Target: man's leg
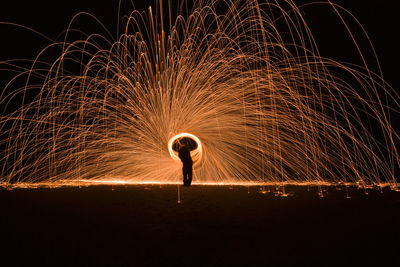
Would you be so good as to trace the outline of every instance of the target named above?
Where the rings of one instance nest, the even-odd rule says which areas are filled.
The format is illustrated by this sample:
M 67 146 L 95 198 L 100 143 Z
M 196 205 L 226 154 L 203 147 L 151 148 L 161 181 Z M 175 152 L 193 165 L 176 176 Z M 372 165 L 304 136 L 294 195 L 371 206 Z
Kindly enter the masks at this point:
M 190 187 L 192 180 L 192 165 L 190 166 L 188 166 L 188 172 L 187 170 L 188 178 L 187 182 Z
M 187 174 L 187 168 L 185 168 L 185 165 L 182 170 L 183 174 L 183 185 L 186 186 L 188 182 L 187 181 L 188 172 Z

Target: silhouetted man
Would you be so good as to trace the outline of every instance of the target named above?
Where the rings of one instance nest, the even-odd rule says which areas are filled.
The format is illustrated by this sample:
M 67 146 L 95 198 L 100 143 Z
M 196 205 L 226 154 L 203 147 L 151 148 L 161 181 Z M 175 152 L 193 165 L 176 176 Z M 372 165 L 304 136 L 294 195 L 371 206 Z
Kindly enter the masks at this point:
M 179 148 L 178 154 L 183 164 L 183 180 L 184 186 L 190 186 L 192 181 L 192 168 L 193 162 L 191 157 L 189 148 L 187 146 L 183 145 Z

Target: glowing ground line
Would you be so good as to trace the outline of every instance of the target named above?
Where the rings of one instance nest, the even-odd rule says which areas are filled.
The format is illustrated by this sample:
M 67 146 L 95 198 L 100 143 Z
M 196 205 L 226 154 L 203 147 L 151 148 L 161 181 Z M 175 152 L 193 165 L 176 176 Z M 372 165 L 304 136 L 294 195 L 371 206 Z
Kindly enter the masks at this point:
M 203 151 L 202 144 L 199 138 L 196 136 L 192 134 L 188 133 L 181 133 L 177 135 L 176 135 L 169 140 L 168 147 L 169 152 L 171 156 L 175 161 L 179 161 L 180 163 L 180 159 L 177 152 L 173 150 L 173 145 L 175 141 L 181 138 L 186 137 L 193 139 L 197 144 L 197 148 L 193 150 L 190 152 L 193 159 L 194 165 L 197 165 L 201 160 L 203 155 Z

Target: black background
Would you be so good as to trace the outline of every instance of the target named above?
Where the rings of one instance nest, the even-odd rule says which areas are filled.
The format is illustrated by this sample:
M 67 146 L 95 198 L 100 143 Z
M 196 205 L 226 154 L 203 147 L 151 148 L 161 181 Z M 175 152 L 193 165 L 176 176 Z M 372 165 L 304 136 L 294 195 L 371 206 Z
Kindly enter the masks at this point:
M 271 192 L 264 194 L 257 193 L 258 187 L 247 188 L 242 186 L 194 186 L 181 188 L 182 204 L 177 204 L 177 189 L 175 185 L 120 186 L 100 186 L 4 190 L 0 189 L 0 246 L 2 266 L 274 266 L 399 266 L 398 247 L 400 217 L 398 211 L 400 207 L 399 194 L 385 187 L 382 195 L 378 190 L 347 188 L 351 198 L 347 200 L 345 187 L 327 187 L 324 198 L 317 197 L 318 187 L 287 187 L 286 191 L 295 195 L 284 198 L 276 196 Z
M 122 0 L 120 16 L 118 18 L 118 7 L 119 1 L 74 0 L 64 1 L 52 1 L 41 0 L 37 1 L 7 1 L 7 5 L 0 9 L 0 22 L 9 22 L 29 27 L 45 35 L 54 40 L 67 28 L 70 21 L 78 12 L 87 12 L 99 19 L 112 34 L 113 38 L 117 39 L 118 22 L 122 16 L 131 14 L 133 6 L 138 10 L 145 11 L 151 4 L 155 10 L 157 0 Z M 395 1 L 355 0 L 334 0 L 330 2 L 340 5 L 353 14 L 367 32 L 374 47 L 382 69 L 383 77 L 394 90 L 399 94 L 400 83 L 398 77 L 399 48 L 396 40 L 399 24 L 398 20 L 399 16 Z M 298 6 L 302 6 L 301 11 L 317 43 L 321 56 L 342 62 L 347 62 L 358 65 L 363 65 L 361 58 L 345 27 L 330 5 L 326 3 L 319 3 L 313 0 L 294 0 Z M 33 59 L 46 46 L 52 43 L 29 30 L 16 26 L 0 24 L 1 41 L 0 46 L 0 61 L 11 59 Z M 350 28 L 366 60 L 369 69 L 376 73 L 380 72 L 372 50 L 361 28 L 353 18 L 341 10 L 343 17 Z M 106 34 L 99 24 L 87 16 L 82 16 L 73 24 L 73 28 L 80 29 L 87 34 L 95 33 Z M 15 74 L 0 68 L 0 91 Z M 393 112 L 391 116 L 392 124 L 399 134 L 400 115 Z M 53 51 L 54 59 L 59 55 L 59 51 Z M 393 102 L 389 103 L 394 109 L 399 109 Z M 176 6 L 177 0 L 172 0 L 172 5 Z M 165 10 L 168 1 L 163 1 Z M 276 1 L 280 4 L 285 1 Z M 189 6 L 192 1 L 187 1 Z M 261 0 L 261 4 L 267 0 Z M 29 67 L 29 63 L 23 66 Z M 13 102 L 15 106 L 20 105 Z
M 50 1 L 40 0 L 38 1 L 7 1 L 7 5 L 0 9 L 0 21 L 16 23 L 27 26 L 40 32 L 53 39 L 66 29 L 70 20 L 79 12 L 89 12 L 98 18 L 115 35 L 117 30 L 118 14 L 118 1 L 73 0 L 65 1 Z M 342 6 L 353 14 L 360 22 L 368 33 L 375 48 L 382 66 L 384 77 L 393 87 L 398 88 L 397 73 L 396 66 L 399 59 L 399 52 L 396 40 L 395 42 L 398 23 L 398 10 L 394 1 L 353 0 L 349 1 L 333 0 L 332 2 Z M 302 13 L 309 25 L 316 40 L 322 55 L 336 60 L 349 62 L 357 64 L 362 64 L 357 52 L 339 19 L 327 4 L 313 4 L 302 9 Z M 0 32 L 2 36 L 0 46 L 0 60 L 19 58 L 33 58 L 44 46 L 50 44 L 45 39 L 25 29 L 7 25 L 0 25 Z M 349 16 L 345 15 L 344 17 L 351 27 L 355 36 L 367 58 L 369 66 L 374 72 L 378 70 L 363 36 L 361 30 Z M 86 17 L 78 20 L 76 28 L 82 28 L 86 33 L 97 32 L 104 33 L 96 23 Z M 132 1 L 137 10 L 144 10 L 151 4 L 155 6 L 155 0 Z M 121 15 L 128 15 L 133 9 L 131 1 L 123 0 L 121 6 Z M 299 6 L 316 1 L 305 0 L 298 0 L 294 2 Z
M 43 34 L 54 40 L 67 28 L 72 18 L 79 12 L 88 12 L 97 18 L 110 32 L 114 39 L 117 39 L 118 23 L 124 15 L 128 15 L 133 11 L 133 6 L 138 10 L 144 11 L 152 4 L 154 12 L 157 0 L 122 0 L 119 18 L 118 13 L 119 1 L 72 0 L 66 1 L 52 1 L 41 0 L 37 1 L 8 1 L 6 6 L 0 8 L 0 22 L 7 22 L 26 26 Z M 353 14 L 367 32 L 374 47 L 380 63 L 384 79 L 399 94 L 398 64 L 399 60 L 399 51 L 398 44 L 395 40 L 398 30 L 398 10 L 394 1 L 354 0 L 348 1 L 335 0 L 330 1 L 341 6 Z M 321 56 L 342 62 L 347 62 L 358 65 L 363 65 L 361 58 L 345 27 L 330 5 L 326 3 L 321 3 L 311 0 L 294 0 L 296 4 L 301 7 L 301 12 L 309 26 L 318 46 Z M 42 49 L 51 44 L 51 42 L 31 31 L 22 27 L 3 23 L 0 27 L 1 40 L 0 45 L 0 61 L 12 59 L 34 59 Z M 344 11 L 339 9 L 355 38 L 366 60 L 369 69 L 376 73 L 380 72 L 372 50 L 361 28 L 355 20 Z M 82 16 L 73 23 L 73 28 L 81 30 L 87 34 L 99 33 L 105 36 L 106 32 L 95 20 L 87 16 Z M 0 91 L 15 74 L 0 68 Z M 397 132 L 399 131 L 400 116 L 393 112 L 391 116 L 392 124 Z M 54 60 L 59 54 L 59 50 L 53 50 Z M 14 108 L 20 105 L 15 99 Z M 168 1 L 163 1 L 165 10 Z M 29 67 L 27 62 L 19 64 Z M 391 104 L 393 108 L 398 109 L 392 101 Z M 180 1 L 172 0 L 173 5 Z M 280 4 L 285 1 L 276 1 Z M 189 6 L 192 1 L 187 1 Z M 263 0 L 259 3 L 266 3 Z
M 117 39 L 118 23 L 123 15 L 129 15 L 134 8 L 144 11 L 151 5 L 155 8 L 157 0 L 121 0 L 121 11 L 118 18 L 119 1 L 104 1 L 86 0 L 52 1 L 40 0 L 38 1 L 8 1 L 6 6 L 0 8 L 0 22 L 7 22 L 26 26 L 43 34 L 54 40 L 67 28 L 72 18 L 79 12 L 88 12 L 101 21 L 110 32 L 114 39 Z M 399 94 L 398 64 L 399 60 L 399 51 L 398 44 L 395 40 L 398 30 L 398 10 L 394 1 L 354 0 L 348 1 L 334 0 L 330 2 L 340 5 L 353 14 L 367 32 L 374 47 L 380 63 L 384 79 Z M 301 11 L 317 43 L 321 56 L 342 62 L 347 62 L 358 65 L 363 65 L 361 58 L 345 27 L 330 5 L 326 3 L 321 3 L 311 0 L 294 0 L 296 4 L 301 7 Z M 34 59 L 41 50 L 52 43 L 36 33 L 22 27 L 8 24 L 0 24 L 1 41 L 0 46 L 0 61 L 12 59 Z M 369 69 L 376 73 L 380 71 L 372 50 L 361 28 L 353 18 L 341 10 L 344 19 L 349 26 L 366 60 Z M 99 24 L 87 16 L 83 16 L 74 22 L 73 28 L 80 29 L 87 34 L 96 33 L 107 35 Z M 5 70 L 0 68 L 0 91 L 15 74 Z M 394 127 L 399 134 L 400 115 L 394 112 L 390 116 Z M 399 109 L 393 102 L 389 102 L 393 109 Z M 57 58 L 59 51 L 54 50 L 53 57 Z M 20 105 L 17 100 L 13 100 L 15 108 Z M 179 0 L 172 0 L 172 5 L 176 5 Z M 165 10 L 168 1 L 163 1 Z M 26 63 L 20 63 L 26 67 L 30 66 Z M 265 0 L 261 0 L 260 3 L 265 3 Z M 285 1 L 276 1 L 280 4 Z M 192 1 L 187 1 L 189 6 Z M 380 135 L 375 138 L 382 138 Z
M 72 0 L 68 1 L 40 1 L 9 1 L 7 5 L 0 9 L 0 21 L 23 25 L 33 29 L 45 35 L 54 40 L 67 28 L 72 18 L 79 12 L 88 12 L 97 18 L 110 32 L 114 39 L 117 39 L 118 23 L 124 15 L 129 15 L 134 7 L 139 10 L 145 11 L 150 4 L 155 9 L 157 0 L 122 0 L 119 17 L 118 12 L 119 1 Z M 378 58 L 384 78 L 388 83 L 399 94 L 398 64 L 399 60 L 399 51 L 398 44 L 395 40 L 398 30 L 398 10 L 394 1 L 354 0 L 349 1 L 333 0 L 332 3 L 339 5 L 351 12 L 364 28 L 371 40 Z M 311 0 L 295 0 L 294 2 L 301 8 L 301 12 L 309 26 L 318 46 L 321 56 L 342 62 L 347 62 L 358 65 L 363 65 L 361 58 L 343 23 L 328 3 L 321 3 Z M 51 44 L 51 42 L 31 31 L 18 26 L 7 24 L 0 24 L 1 41 L 0 46 L 0 61 L 11 59 L 34 59 L 43 48 Z M 355 20 L 343 10 L 339 9 L 343 17 L 353 34 L 366 60 L 369 69 L 376 73 L 380 72 L 372 50 L 361 28 Z M 107 35 L 103 28 L 93 19 L 87 16 L 83 16 L 74 22 L 73 28 L 80 29 L 87 34 L 96 33 Z M 0 69 L 0 91 L 15 74 L 15 73 Z M 397 133 L 399 133 L 400 115 L 394 112 L 391 114 L 391 121 Z M 17 98 L 12 104 L 16 109 L 20 104 Z M 385 141 L 379 132 L 375 138 Z M 54 50 L 53 55 L 55 59 L 58 55 L 59 51 Z M 390 101 L 389 105 L 398 110 L 394 103 Z M 172 0 L 173 5 L 180 1 Z M 167 7 L 166 0 L 163 8 Z M 276 1 L 280 4 L 285 1 Z M 192 1 L 187 1 L 189 6 Z M 266 1 L 260 0 L 260 4 Z M 23 66 L 29 67 L 29 63 Z M 7 112 L 11 111 L 8 106 Z

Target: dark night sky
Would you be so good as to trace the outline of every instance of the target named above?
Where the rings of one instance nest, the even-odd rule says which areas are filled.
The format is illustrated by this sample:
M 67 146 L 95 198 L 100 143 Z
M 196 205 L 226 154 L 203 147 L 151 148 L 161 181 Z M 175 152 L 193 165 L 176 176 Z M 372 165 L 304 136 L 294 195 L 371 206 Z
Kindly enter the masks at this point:
M 116 28 L 118 1 L 76 0 L 62 1 L 64 2 L 39 0 L 37 1 L 11 1 L 0 10 L 0 21 L 13 22 L 31 27 L 53 38 L 65 28 L 70 20 L 77 12 L 84 11 L 92 13 L 108 26 L 110 30 L 115 32 Z M 338 3 L 353 13 L 361 22 L 370 36 L 374 44 L 382 66 L 386 80 L 393 86 L 398 88 L 397 73 L 396 65 L 399 59 L 399 51 L 395 40 L 398 22 L 398 10 L 394 7 L 395 1 L 354 0 L 348 1 L 336 0 L 332 2 Z M 359 63 L 359 59 L 355 56 L 355 50 L 344 38 L 345 29 L 340 25 L 338 20 L 330 9 L 321 5 L 315 5 L 304 9 L 304 15 L 310 26 L 317 40 L 323 55 L 338 60 Z M 25 30 L 8 26 L 0 25 L 0 31 L 3 35 L 0 47 L 0 59 L 23 58 L 31 58 L 48 43 L 36 35 Z M 89 23 L 85 20 L 81 20 L 86 32 L 98 32 L 99 28 L 93 23 Z M 138 9 L 146 8 L 153 0 L 132 0 Z M 123 4 L 122 13 L 126 14 L 131 11 L 130 1 L 124 0 Z M 356 27 L 352 27 L 356 32 L 356 38 L 360 38 L 360 32 Z M 311 1 L 309 0 L 296 0 L 297 5 Z
M 10 1 L 7 6 L 0 9 L 0 21 L 12 22 L 28 26 L 50 37 L 54 38 L 65 29 L 73 16 L 78 12 L 82 11 L 89 12 L 98 18 L 112 31 L 116 33 L 118 1 L 79 0 L 59 1 L 40 0 L 36 1 Z M 354 14 L 366 29 L 376 49 L 383 70 L 384 78 L 398 91 L 399 86 L 397 64 L 399 57 L 398 43 L 395 41 L 399 16 L 394 1 L 356 0 L 334 0 L 333 2 L 341 5 Z M 325 5 L 313 5 L 303 9 L 303 13 L 318 43 L 322 56 L 331 58 L 336 60 L 361 64 L 354 47 L 346 36 L 346 31 L 330 8 Z M 0 46 L 0 60 L 18 58 L 33 58 L 48 42 L 35 34 L 23 29 L 11 26 L 0 25 L 0 32 L 2 36 Z M 101 32 L 99 27 L 89 20 L 82 19 L 75 28 L 82 28 L 86 33 Z M 346 17 L 355 32 L 355 36 L 360 43 L 367 55 L 372 55 L 362 38 L 360 29 Z M 137 9 L 143 9 L 156 0 L 132 0 Z M 123 0 L 122 9 L 122 14 L 129 14 L 133 7 L 129 0 Z M 377 71 L 376 65 L 371 57 L 366 57 L 373 71 Z M 8 77 L 2 72 L 0 76 L 0 85 L 3 86 Z M 316 1 L 304 0 L 295 0 L 298 5 Z

